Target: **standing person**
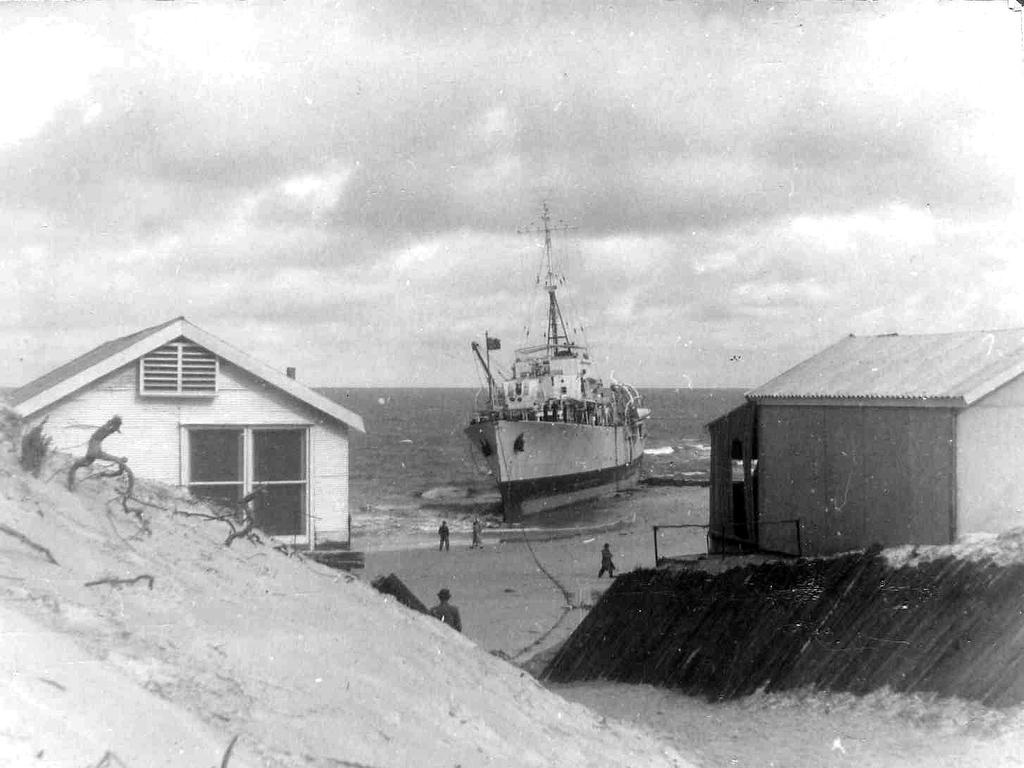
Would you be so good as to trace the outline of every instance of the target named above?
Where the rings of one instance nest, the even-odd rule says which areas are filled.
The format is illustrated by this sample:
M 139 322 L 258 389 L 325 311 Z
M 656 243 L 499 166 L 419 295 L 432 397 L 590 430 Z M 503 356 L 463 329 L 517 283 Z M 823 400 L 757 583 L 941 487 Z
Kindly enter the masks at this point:
M 471 548 L 475 548 L 482 547 L 481 533 L 482 531 L 482 525 L 479 518 L 474 518 L 472 525 L 472 543 Z
M 439 551 L 445 550 L 446 551 L 450 549 L 449 533 L 449 529 L 446 521 L 443 520 L 438 530 L 439 536 Z
M 613 562 L 609 544 L 605 543 L 601 552 L 601 565 L 598 576 L 599 579 L 607 570 L 610 579 L 614 577 L 615 566 Z
M 438 593 L 439 603 L 430 609 L 431 615 L 460 632 L 462 631 L 462 626 L 460 614 L 457 607 L 449 603 L 451 595 L 450 591 L 446 588 L 442 588 Z

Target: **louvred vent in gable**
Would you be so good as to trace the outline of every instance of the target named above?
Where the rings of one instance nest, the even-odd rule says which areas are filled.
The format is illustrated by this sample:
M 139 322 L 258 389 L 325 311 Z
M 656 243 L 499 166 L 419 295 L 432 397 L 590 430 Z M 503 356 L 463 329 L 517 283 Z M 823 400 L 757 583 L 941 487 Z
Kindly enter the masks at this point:
M 211 395 L 216 392 L 218 361 L 215 355 L 184 338 L 180 338 L 144 356 L 140 363 L 140 393 L 152 395 Z

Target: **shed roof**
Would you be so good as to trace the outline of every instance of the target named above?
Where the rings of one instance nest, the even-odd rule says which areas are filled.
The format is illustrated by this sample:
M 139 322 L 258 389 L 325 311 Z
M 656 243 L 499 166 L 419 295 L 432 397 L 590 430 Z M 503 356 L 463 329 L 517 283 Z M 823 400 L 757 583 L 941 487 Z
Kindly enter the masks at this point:
M 890 399 L 946 402 L 954 406 L 968 406 L 1024 372 L 1024 328 L 1005 330 L 916 335 L 849 336 L 766 383 L 748 392 L 747 397 L 755 401 L 789 398 L 828 399 Z
M 182 336 L 247 372 L 332 418 L 362 432 L 366 430 L 360 416 L 265 364 L 255 360 L 228 343 L 208 333 L 181 316 L 168 321 L 104 343 L 13 391 L 9 396 L 10 405 L 23 416 L 28 416 L 82 388 L 103 376 Z

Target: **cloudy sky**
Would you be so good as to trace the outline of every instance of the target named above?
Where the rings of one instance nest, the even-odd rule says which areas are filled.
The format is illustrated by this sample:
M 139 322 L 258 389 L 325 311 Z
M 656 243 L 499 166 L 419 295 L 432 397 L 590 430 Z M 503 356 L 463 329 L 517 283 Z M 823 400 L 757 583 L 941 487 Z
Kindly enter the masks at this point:
M 619 2 L 384 1 L 370 4 L 7 4 L 0 6 L 0 354 L 0 385 L 23 383 L 97 344 L 183 314 L 201 327 L 274 366 L 295 366 L 306 384 L 350 386 L 466 386 L 479 382 L 469 345 L 487 331 L 503 340 L 502 355 L 542 334 L 544 297 L 535 286 L 541 239 L 528 233 L 546 200 L 556 221 L 573 228 L 555 241 L 565 307 L 606 374 L 641 385 L 754 386 L 849 333 L 932 332 L 1024 326 L 1024 74 L 1021 17 L 1001 2 L 714 2 L 690 0 Z

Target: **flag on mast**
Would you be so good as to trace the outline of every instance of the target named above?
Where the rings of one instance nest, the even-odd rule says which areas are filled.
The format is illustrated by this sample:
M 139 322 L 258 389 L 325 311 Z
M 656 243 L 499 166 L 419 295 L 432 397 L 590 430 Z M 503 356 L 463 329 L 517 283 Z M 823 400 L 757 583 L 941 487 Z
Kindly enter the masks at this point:
M 486 348 L 488 351 L 493 350 L 497 350 L 501 349 L 501 343 L 499 338 L 487 337 L 486 340 Z

